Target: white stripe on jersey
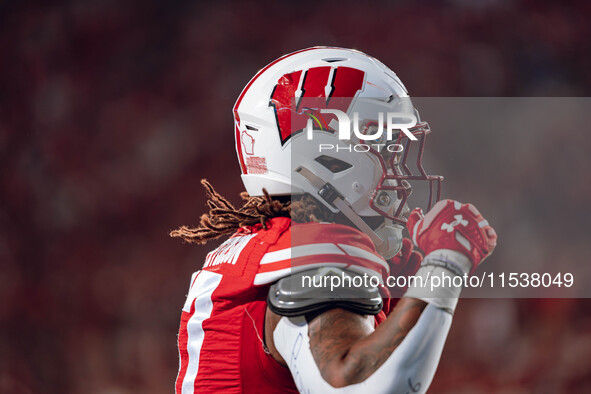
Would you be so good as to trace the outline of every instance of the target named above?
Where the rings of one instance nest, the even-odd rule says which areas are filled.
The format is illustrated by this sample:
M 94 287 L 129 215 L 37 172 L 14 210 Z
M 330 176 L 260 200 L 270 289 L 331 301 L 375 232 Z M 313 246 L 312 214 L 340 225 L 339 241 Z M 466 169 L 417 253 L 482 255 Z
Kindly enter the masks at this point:
M 188 340 L 187 344 L 188 358 L 188 365 L 182 385 L 182 394 L 194 394 L 194 384 L 197 374 L 199 366 L 199 357 L 204 338 L 204 332 L 202 326 L 203 322 L 210 317 L 213 309 L 213 304 L 211 298 L 213 293 L 220 283 L 222 279 L 222 275 L 208 271 L 201 271 L 190 289 L 188 297 L 191 300 L 188 305 L 195 302 L 195 311 L 187 323 L 187 328 Z
M 271 283 L 283 277 L 288 276 L 292 274 L 292 268 L 291 267 L 269 272 L 256 274 L 253 283 L 256 286 Z
M 289 260 L 293 258 L 304 257 L 328 255 L 328 254 L 339 255 L 347 255 L 357 258 L 370 261 L 378 264 L 385 268 L 386 272 L 389 272 L 389 267 L 386 261 L 381 257 L 362 248 L 345 244 L 323 243 L 317 243 L 292 247 L 266 253 L 260 261 L 260 266 Z M 283 277 L 305 270 L 323 266 L 330 266 L 343 267 L 347 264 L 339 263 L 332 263 L 328 261 L 320 263 L 315 263 L 283 268 L 256 274 L 253 285 L 262 285 L 271 283 Z M 372 269 L 366 268 L 354 264 L 348 268 L 361 273 L 367 273 L 372 276 L 378 276 L 382 284 L 381 275 Z
M 299 272 L 328 266 L 342 268 L 347 267 L 347 264 L 342 263 L 330 262 L 325 262 L 311 264 L 302 265 L 256 274 L 253 283 L 256 286 L 268 284 L 276 281 L 277 280 Z M 383 279 L 380 273 L 369 268 L 354 265 L 347 268 L 353 271 L 362 274 L 366 273 L 369 277 L 373 276 L 378 277 L 379 283 L 383 285 Z
M 381 265 L 385 268 L 388 273 L 389 271 L 389 266 L 383 257 L 379 256 L 364 249 L 350 245 L 344 244 L 339 244 L 339 248 L 340 247 L 345 250 L 346 253 L 351 256 L 369 260 Z
M 364 249 L 352 245 L 342 244 L 337 245 L 333 243 L 319 243 L 317 244 L 313 244 L 297 246 L 266 253 L 261 260 L 260 264 L 262 265 L 286 260 L 294 258 L 329 254 L 348 255 L 357 257 L 377 263 L 381 265 L 388 271 L 389 267 L 385 260 L 381 257 Z
M 263 257 L 260 262 L 261 265 L 272 263 L 298 257 L 328 254 L 337 254 L 342 255 L 346 254 L 333 243 L 320 243 L 316 244 L 313 244 L 297 246 L 266 253 Z
M 347 266 L 346 264 L 342 263 L 337 263 L 324 262 L 320 263 L 310 264 L 281 269 L 263 273 L 259 273 L 255 276 L 253 284 L 256 285 L 262 285 L 271 283 L 279 279 L 299 272 L 322 267 L 327 266 L 331 266 L 343 268 Z

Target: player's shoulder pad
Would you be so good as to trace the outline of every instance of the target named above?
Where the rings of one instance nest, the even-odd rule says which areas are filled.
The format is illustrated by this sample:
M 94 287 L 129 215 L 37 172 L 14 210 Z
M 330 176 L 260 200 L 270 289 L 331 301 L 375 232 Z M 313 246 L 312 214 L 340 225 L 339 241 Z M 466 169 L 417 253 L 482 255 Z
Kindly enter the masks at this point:
M 267 299 L 267 303 L 270 309 L 278 315 L 291 317 L 313 313 L 320 313 L 333 308 L 342 308 L 360 314 L 377 315 L 382 309 L 383 303 L 378 287 L 378 281 L 367 276 L 347 269 L 328 266 L 309 270 L 297 273 L 279 280 L 270 287 Z

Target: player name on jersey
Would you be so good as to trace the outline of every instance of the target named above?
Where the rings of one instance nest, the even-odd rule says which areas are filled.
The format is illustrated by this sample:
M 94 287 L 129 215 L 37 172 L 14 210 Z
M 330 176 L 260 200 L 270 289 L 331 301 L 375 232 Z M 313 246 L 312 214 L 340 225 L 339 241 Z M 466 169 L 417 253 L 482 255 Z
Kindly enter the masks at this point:
M 206 260 L 203 266 L 203 269 L 225 263 L 235 265 L 241 251 L 256 234 L 257 233 L 246 235 L 233 237 L 224 242 L 221 246 L 206 255 Z

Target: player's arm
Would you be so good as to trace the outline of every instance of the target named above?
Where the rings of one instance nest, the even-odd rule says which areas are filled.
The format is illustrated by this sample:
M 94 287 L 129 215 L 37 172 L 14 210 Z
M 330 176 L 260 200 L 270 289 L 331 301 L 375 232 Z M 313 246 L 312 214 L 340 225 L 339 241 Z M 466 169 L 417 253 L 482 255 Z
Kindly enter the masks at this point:
M 411 298 L 402 298 L 384 322 L 374 330 L 374 316 L 361 315 L 339 308 L 332 309 L 316 316 L 307 316 L 309 342 L 312 355 L 320 373 L 325 381 L 334 387 L 342 387 L 361 382 L 373 374 L 391 355 L 415 325 L 427 305 L 424 301 Z M 274 332 L 281 317 L 267 309 L 267 333 Z M 270 346 L 271 353 L 282 365 L 289 366 L 274 346 Z M 267 343 L 273 343 L 272 339 L 267 337 Z
M 386 361 L 415 325 L 427 304 L 421 300 L 409 298 L 402 298 L 388 318 L 374 330 L 373 325 L 375 319 L 371 316 L 363 316 L 341 309 L 336 309 L 326 312 L 310 321 L 308 329 L 312 354 L 323 377 L 328 383 L 335 387 L 342 387 L 361 382 L 373 374 Z
M 424 393 L 432 381 L 453 318 L 449 312 L 416 299 L 404 298 L 393 311 L 390 317 L 374 331 L 367 317 L 339 309 L 335 309 L 324 313 L 307 324 L 304 318 L 291 318 L 281 317 L 273 333 L 275 350 L 281 355 L 280 361 L 287 365 L 300 392 L 317 393 L 404 393 L 409 392 Z
M 315 392 L 349 392 L 370 391 L 374 394 L 381 392 L 425 392 L 433 378 L 451 322 L 460 288 L 441 288 L 428 295 L 421 289 L 411 287 L 386 320 L 374 331 L 373 318 L 338 309 L 334 309 L 313 318 L 289 318 L 278 316 L 269 311 L 266 338 L 274 357 L 289 367 L 300 391 Z M 427 276 L 435 271 L 448 275 L 452 275 L 471 272 L 492 250 L 496 242 L 496 234 L 474 207 L 447 200 L 439 203 L 424 218 L 421 212 L 415 210 L 409 219 L 409 229 L 414 240 L 427 254 L 417 275 Z M 444 225 L 455 221 L 458 229 Z

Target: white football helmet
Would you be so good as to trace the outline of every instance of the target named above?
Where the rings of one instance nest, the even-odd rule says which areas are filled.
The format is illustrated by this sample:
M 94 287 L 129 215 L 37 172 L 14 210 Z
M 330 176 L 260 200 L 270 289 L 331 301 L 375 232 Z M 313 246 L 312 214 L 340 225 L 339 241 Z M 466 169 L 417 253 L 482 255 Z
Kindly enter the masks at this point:
M 421 122 L 404 86 L 396 74 L 376 59 L 356 50 L 330 47 L 312 47 L 283 56 L 260 70 L 244 88 L 234 107 L 236 147 L 246 191 L 252 196 L 262 195 L 265 188 L 271 196 L 290 195 L 308 193 L 315 197 L 333 212 L 341 212 L 372 239 L 379 253 L 388 259 L 394 256 L 400 250 L 404 225 L 409 211 L 406 202 L 411 190 L 409 181 L 424 180 L 430 184 L 429 206 L 439 199 L 442 177 L 427 175 L 421 162 L 426 134 L 430 132 L 427 123 Z M 386 121 L 389 114 L 396 114 L 396 118 L 412 119 L 405 131 L 401 125 L 388 135 Z M 416 167 L 418 174 L 413 174 L 407 163 L 412 142 L 416 142 Z M 342 137 L 339 110 L 351 119 L 347 138 Z M 362 217 L 383 216 L 384 222 L 376 228 L 370 227 Z M 433 192 L 434 182 L 437 190 Z

